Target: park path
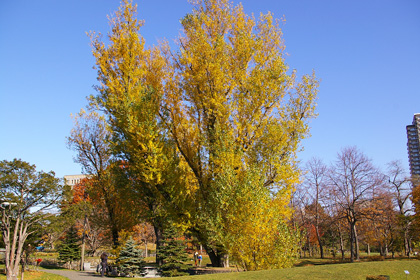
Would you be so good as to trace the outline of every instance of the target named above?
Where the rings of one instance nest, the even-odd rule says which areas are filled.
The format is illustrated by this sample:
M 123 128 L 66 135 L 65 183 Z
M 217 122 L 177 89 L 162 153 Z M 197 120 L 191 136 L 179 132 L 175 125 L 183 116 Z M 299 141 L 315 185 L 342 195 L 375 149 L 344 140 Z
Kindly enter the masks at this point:
M 100 280 L 98 279 L 102 277 L 100 275 L 95 273 L 95 272 L 82 271 L 68 270 L 59 270 L 49 269 L 47 270 L 41 270 L 41 271 L 49 273 L 56 274 L 66 277 L 70 280 Z

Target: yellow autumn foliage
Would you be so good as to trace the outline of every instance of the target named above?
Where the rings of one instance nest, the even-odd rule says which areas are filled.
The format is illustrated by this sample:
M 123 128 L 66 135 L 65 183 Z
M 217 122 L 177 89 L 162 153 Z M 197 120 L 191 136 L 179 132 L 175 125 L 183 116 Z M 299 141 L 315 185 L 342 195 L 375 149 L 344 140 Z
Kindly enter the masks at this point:
M 129 179 L 132 190 L 127 199 L 131 202 L 136 202 L 147 207 L 145 218 L 159 229 L 171 209 L 177 209 L 176 215 L 182 216 L 182 221 L 187 220 L 188 212 L 185 208 L 184 200 L 189 198 L 194 189 L 194 184 L 187 183 L 188 173 L 177 155 L 176 148 L 168 138 L 159 120 L 164 80 L 166 74 L 165 69 L 166 61 L 158 47 L 147 48 L 140 32 L 143 22 L 136 18 L 137 5 L 128 0 L 123 0 L 120 8 L 113 16 L 109 17 L 111 31 L 108 35 L 108 44 L 104 43 L 100 34 L 90 32 L 93 54 L 96 60 L 97 78 L 99 83 L 96 87 L 97 94 L 89 97 L 90 107 L 102 111 L 105 115 L 112 131 L 111 146 L 114 157 L 122 162 L 123 172 Z
M 296 156 L 301 140 L 309 134 L 309 120 L 315 116 L 316 99 L 318 84 L 314 74 L 306 75 L 299 79 L 295 71 L 290 70 L 284 59 L 284 45 L 279 21 L 270 13 L 260 15 L 258 19 L 245 14 L 242 5 L 234 6 L 229 0 L 193 0 L 193 11 L 182 19 L 183 34 L 178 39 L 179 49 L 174 51 L 167 42 L 158 47 L 147 48 L 139 31 L 143 23 L 136 19 L 136 7 L 129 0 L 124 0 L 120 9 L 110 18 L 112 30 L 108 37 L 109 45 L 105 45 L 96 33 L 91 33 L 93 50 L 98 72 L 98 95 L 90 98 L 91 106 L 104 111 L 113 132 L 113 153 L 127 161 L 133 180 L 140 182 L 142 199 L 147 202 L 153 201 L 152 211 L 163 209 L 179 214 L 185 229 L 189 229 L 204 245 L 214 265 L 221 265 L 222 260 L 229 254 L 241 265 L 250 270 L 289 266 L 296 255 L 296 235 L 286 225 L 291 213 L 289 202 L 292 190 L 299 178 Z
M 91 105 L 104 110 L 108 115 L 110 124 L 115 134 L 114 141 L 116 153 L 122 153 L 126 156 L 130 155 L 127 159 L 142 181 L 154 185 L 162 183 L 161 171 L 165 166 L 165 157 L 163 153 L 164 146 L 157 122 L 160 98 L 162 94 L 162 81 L 164 60 L 157 48 L 150 49 L 145 47 L 145 41 L 138 32 L 144 23 L 136 19 L 136 6 L 126 0 L 120 8 L 110 20 L 112 31 L 108 37 L 109 45 L 105 46 L 99 34 L 91 33 L 93 51 L 96 61 L 99 84 L 96 88 L 99 94 L 94 97 L 90 97 Z
M 192 2 L 194 6 L 193 12 L 182 18 L 183 34 L 178 40 L 179 52 L 172 52 L 168 44 L 162 47 L 168 63 L 163 98 L 166 116 L 164 120 L 181 154 L 191 169 L 198 183 L 196 199 L 199 203 L 195 216 L 195 230 L 211 256 L 221 261 L 229 254 L 249 269 L 258 269 L 287 266 L 295 255 L 294 234 L 286 227 L 286 222 L 291 213 L 289 203 L 292 189 L 299 179 L 299 171 L 296 165 L 296 155 L 301 140 L 309 134 L 308 121 L 316 116 L 314 112 L 318 83 L 314 75 L 305 75 L 299 80 L 295 71 L 290 71 L 284 59 L 284 45 L 279 21 L 274 19 L 271 13 L 263 14 L 257 19 L 244 13 L 242 5 L 233 6 L 229 0 L 202 0 Z

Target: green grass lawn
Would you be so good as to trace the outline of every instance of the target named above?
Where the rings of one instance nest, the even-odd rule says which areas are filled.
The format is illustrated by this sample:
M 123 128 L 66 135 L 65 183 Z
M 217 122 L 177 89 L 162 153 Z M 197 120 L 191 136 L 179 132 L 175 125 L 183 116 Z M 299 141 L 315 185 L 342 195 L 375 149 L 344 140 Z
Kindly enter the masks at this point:
M 267 280 L 277 279 L 306 280 L 319 279 L 326 280 L 333 279 L 341 280 L 356 279 L 365 280 L 367 275 L 389 275 L 391 280 L 420 279 L 420 260 L 413 259 L 411 260 L 406 259 L 394 260 L 390 259 L 383 261 L 367 261 L 375 259 L 372 257 L 363 257 L 361 262 L 349 263 L 340 263 L 339 259 L 334 260 L 330 258 L 323 259 L 309 258 L 300 259 L 295 267 L 287 269 L 261 271 L 247 272 L 239 272 L 211 274 L 195 276 L 178 277 L 174 279 L 181 280 L 239 280 L 243 279 Z M 28 273 L 25 273 L 25 280 L 38 280 L 43 279 L 60 280 L 64 278 L 46 278 L 47 276 L 39 278 L 33 278 L 27 277 Z M 208 257 L 204 254 L 202 266 L 205 267 L 210 261 Z M 404 272 L 406 270 L 410 272 L 407 278 Z M 193 266 L 192 255 L 190 265 Z M 6 279 L 4 277 L 0 276 L 0 280 Z M 150 258 L 151 263 L 155 258 Z M 122 278 L 118 277 L 118 279 L 128 279 Z
M 68 280 L 68 278 L 66 277 L 61 276 L 53 274 L 43 272 L 39 271 L 28 271 L 24 273 L 24 280 Z M 3 274 L 0 274 L 0 280 L 5 280 L 6 278 L 7 277 Z M 19 274 L 19 278 L 20 280 L 20 276 Z
M 362 262 L 338 264 L 314 265 L 303 266 L 285 269 L 245 272 L 237 272 L 218 274 L 212 274 L 195 276 L 177 277 L 173 279 L 180 280 L 257 280 L 275 280 L 279 279 L 302 280 L 353 280 L 365 280 L 367 275 L 388 275 L 393 280 L 406 280 L 405 270 L 408 270 L 410 273 L 407 278 L 409 280 L 420 279 L 420 260 L 386 260 L 388 261 L 368 262 Z
M 24 280 L 68 280 L 68 278 L 66 277 L 61 276 L 49 273 L 41 272 L 43 271 L 38 271 L 38 269 L 32 266 L 30 271 L 25 271 L 24 276 Z M 4 273 L 5 267 L 4 265 L 0 265 L 0 270 L 2 271 L 0 274 L 0 280 L 6 280 L 6 276 Z M 21 279 L 21 275 L 19 273 L 18 279 Z
M 177 277 L 174 279 L 181 280 L 267 280 L 287 279 L 294 280 L 330 280 L 349 280 L 353 279 L 358 280 L 365 280 L 367 275 L 388 275 L 393 280 L 409 280 L 420 279 L 420 260 L 391 260 L 372 262 L 365 261 L 353 263 L 331 264 L 323 264 L 325 260 L 321 261 L 314 259 L 308 259 L 297 265 L 301 266 L 285 269 L 247 272 L 238 272 L 211 274 L 195 276 Z M 36 271 L 25 272 L 25 280 L 65 280 L 67 278 L 47 273 Z M 5 275 L 0 275 L 0 280 L 6 280 Z M 406 279 L 405 270 L 411 272 Z M 119 277 L 117 279 L 128 279 Z
M 410 272 L 407 279 L 420 279 L 420 261 L 416 260 L 397 260 L 395 261 L 363 262 L 340 264 L 316 265 L 290 268 L 286 269 L 262 271 L 248 272 L 238 272 L 226 274 L 218 274 L 198 276 L 191 276 L 198 280 L 220 280 L 224 279 L 231 280 L 250 279 L 261 280 L 282 279 L 311 280 L 324 279 L 346 280 L 350 279 L 365 280 L 367 275 L 389 275 L 391 280 L 406 280 L 405 269 Z M 191 280 L 191 277 L 180 277 L 176 280 Z

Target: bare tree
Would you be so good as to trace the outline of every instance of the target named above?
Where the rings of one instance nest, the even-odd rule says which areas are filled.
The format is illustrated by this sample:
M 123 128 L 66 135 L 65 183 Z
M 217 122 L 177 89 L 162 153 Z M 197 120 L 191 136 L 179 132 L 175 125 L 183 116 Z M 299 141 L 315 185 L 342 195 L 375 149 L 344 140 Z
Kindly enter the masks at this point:
M 316 158 L 311 158 L 307 163 L 305 167 L 305 178 L 304 185 L 307 186 L 308 195 L 310 196 L 311 200 L 313 216 L 312 222 L 315 229 L 316 236 L 320 250 L 320 253 L 322 260 L 324 257 L 323 243 L 321 239 L 320 227 L 321 221 L 321 212 L 323 212 L 322 205 L 322 201 L 325 196 L 327 180 L 328 180 L 327 167 L 320 159 Z
M 111 158 L 111 154 L 109 142 L 110 134 L 107 129 L 105 119 L 95 112 L 86 113 L 83 109 L 78 114 L 73 117 L 74 121 L 74 126 L 68 138 L 68 147 L 76 151 L 77 155 L 74 159 L 75 163 L 80 163 L 86 174 L 93 175 L 100 177 L 104 174 L 109 164 Z
M 300 240 L 300 248 L 301 248 L 299 253 L 301 258 L 306 256 L 306 251 L 310 252 L 310 245 L 309 234 L 308 230 L 305 230 L 307 226 L 308 222 L 307 216 L 305 210 L 306 206 L 309 205 L 309 196 L 306 188 L 303 184 L 299 184 L 295 189 L 292 195 L 291 200 L 291 207 L 293 210 L 292 219 L 292 223 L 295 229 L 299 229 L 301 232 L 305 233 L 305 236 L 302 236 Z M 303 256 L 301 255 L 303 250 Z
M 336 198 L 336 202 L 343 212 L 348 222 L 350 231 L 350 243 L 351 261 L 359 260 L 359 245 L 357 233 L 357 222 L 365 216 L 368 202 L 375 198 L 376 189 L 383 185 L 383 178 L 377 168 L 374 167 L 370 159 L 367 157 L 355 147 L 349 147 L 344 149 L 337 155 L 337 160 L 331 169 L 330 178 L 332 186 L 332 193 Z
M 410 183 L 410 179 L 407 175 L 400 161 L 393 161 L 388 164 L 387 175 L 389 184 L 389 188 L 394 198 L 397 208 L 399 215 L 399 219 L 401 224 L 404 243 L 404 247 L 405 255 L 409 257 L 411 252 L 410 239 L 409 233 L 411 224 L 410 209 L 407 205 L 408 204 L 411 192 Z
M 341 254 L 341 258 L 344 262 L 345 258 L 345 250 L 346 228 L 346 222 L 344 218 L 344 216 L 342 212 L 344 210 L 339 207 L 338 203 L 334 203 L 334 201 L 331 201 L 331 203 L 327 209 L 329 210 L 329 214 L 331 218 L 331 221 L 330 225 L 331 229 L 335 231 L 338 235 L 339 243 L 339 249 Z M 334 257 L 335 256 L 335 252 L 334 251 L 333 256 Z M 335 199 L 335 196 L 332 196 L 333 199 Z

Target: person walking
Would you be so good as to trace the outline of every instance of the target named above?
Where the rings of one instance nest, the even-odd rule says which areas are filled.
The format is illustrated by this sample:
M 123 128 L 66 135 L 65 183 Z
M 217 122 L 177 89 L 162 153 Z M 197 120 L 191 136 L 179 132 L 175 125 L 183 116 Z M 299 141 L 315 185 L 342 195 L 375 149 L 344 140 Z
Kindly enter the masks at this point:
M 107 253 L 103 252 L 100 257 L 101 259 L 101 266 L 102 268 L 101 273 L 101 277 L 104 277 L 105 272 L 107 268 L 107 261 L 108 257 Z
M 202 257 L 201 253 L 198 257 L 199 265 L 199 267 L 201 267 Z
M 198 252 L 196 251 L 194 254 L 194 261 L 196 268 L 197 266 L 198 256 Z

